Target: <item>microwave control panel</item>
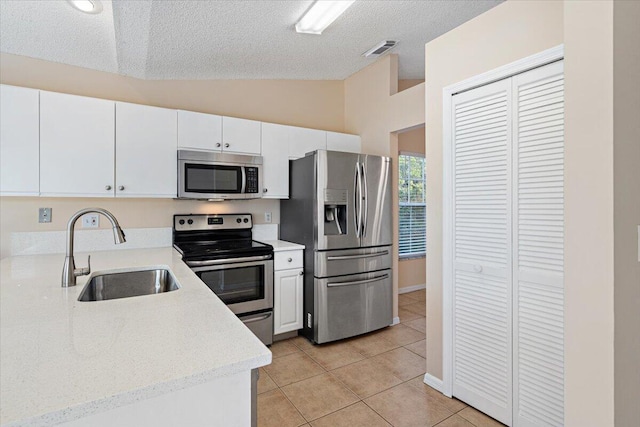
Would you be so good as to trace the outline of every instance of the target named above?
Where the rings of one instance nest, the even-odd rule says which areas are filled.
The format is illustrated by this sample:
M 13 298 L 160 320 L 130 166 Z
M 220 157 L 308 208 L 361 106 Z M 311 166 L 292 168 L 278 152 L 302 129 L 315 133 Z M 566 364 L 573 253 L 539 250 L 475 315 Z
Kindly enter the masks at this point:
M 246 180 L 245 193 L 258 193 L 259 184 L 258 179 L 258 167 L 245 167 Z

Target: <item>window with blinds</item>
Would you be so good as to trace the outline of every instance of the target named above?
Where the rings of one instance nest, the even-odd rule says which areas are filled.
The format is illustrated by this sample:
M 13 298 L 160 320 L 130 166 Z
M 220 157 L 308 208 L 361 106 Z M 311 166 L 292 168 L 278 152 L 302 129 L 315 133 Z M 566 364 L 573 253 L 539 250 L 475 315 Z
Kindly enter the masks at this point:
M 425 169 L 425 157 L 419 154 L 407 153 L 401 153 L 399 157 L 399 258 L 419 257 L 426 255 L 426 222 Z

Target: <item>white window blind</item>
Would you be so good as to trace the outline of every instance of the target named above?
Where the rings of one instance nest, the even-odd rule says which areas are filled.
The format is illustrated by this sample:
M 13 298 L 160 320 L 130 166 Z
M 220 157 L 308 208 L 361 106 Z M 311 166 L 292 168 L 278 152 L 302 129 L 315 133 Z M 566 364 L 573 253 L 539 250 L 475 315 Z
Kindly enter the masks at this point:
M 424 256 L 426 252 L 426 222 L 425 169 L 425 158 L 420 154 L 406 153 L 402 152 L 399 157 L 399 258 L 406 258 Z

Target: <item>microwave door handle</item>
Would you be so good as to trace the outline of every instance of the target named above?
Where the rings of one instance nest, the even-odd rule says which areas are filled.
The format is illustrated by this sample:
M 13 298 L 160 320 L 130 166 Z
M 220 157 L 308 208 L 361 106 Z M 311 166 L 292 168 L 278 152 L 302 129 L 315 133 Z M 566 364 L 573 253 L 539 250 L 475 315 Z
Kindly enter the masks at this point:
M 244 194 L 246 189 L 246 169 L 243 165 L 241 168 L 240 166 L 241 171 L 242 181 L 241 185 L 241 189 L 240 193 Z

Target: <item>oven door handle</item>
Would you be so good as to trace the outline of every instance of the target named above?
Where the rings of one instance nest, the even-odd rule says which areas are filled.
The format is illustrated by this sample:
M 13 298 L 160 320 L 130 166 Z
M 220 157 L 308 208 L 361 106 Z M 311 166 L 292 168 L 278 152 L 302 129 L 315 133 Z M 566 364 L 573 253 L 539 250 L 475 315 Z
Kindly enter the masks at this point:
M 246 324 L 255 322 L 265 320 L 270 317 L 271 317 L 272 313 L 271 312 L 262 316 L 251 318 L 245 319 L 241 319 L 243 323 L 245 323 Z
M 209 266 L 227 264 L 232 264 L 244 262 L 262 261 L 264 260 L 271 259 L 273 255 L 264 255 L 262 256 L 258 256 L 235 258 L 229 258 L 217 260 L 197 261 L 186 261 L 187 266 L 192 267 Z

